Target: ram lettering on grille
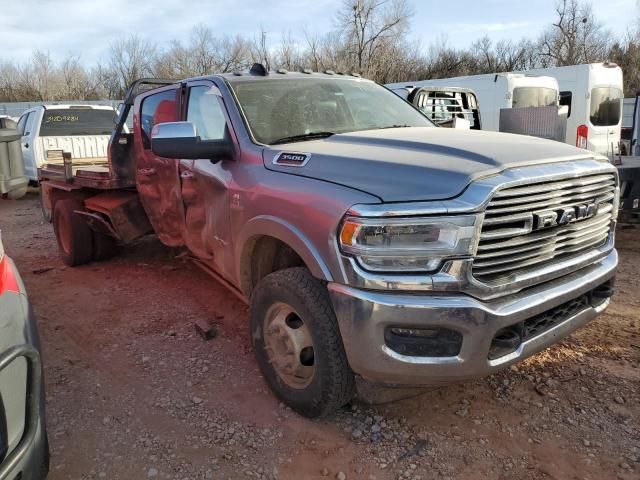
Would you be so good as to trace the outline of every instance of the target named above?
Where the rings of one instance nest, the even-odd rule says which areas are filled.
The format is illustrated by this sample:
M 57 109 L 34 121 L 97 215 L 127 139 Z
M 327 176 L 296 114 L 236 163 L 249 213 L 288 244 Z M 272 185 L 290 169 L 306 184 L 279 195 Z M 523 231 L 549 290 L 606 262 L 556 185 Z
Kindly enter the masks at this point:
M 473 273 L 476 278 L 490 282 L 520 271 L 541 268 L 552 261 L 567 258 L 599 247 L 607 241 L 612 218 L 616 184 L 612 174 L 598 174 L 584 177 L 534 183 L 526 185 L 502 188 L 495 193 L 487 206 L 477 253 L 473 265 Z

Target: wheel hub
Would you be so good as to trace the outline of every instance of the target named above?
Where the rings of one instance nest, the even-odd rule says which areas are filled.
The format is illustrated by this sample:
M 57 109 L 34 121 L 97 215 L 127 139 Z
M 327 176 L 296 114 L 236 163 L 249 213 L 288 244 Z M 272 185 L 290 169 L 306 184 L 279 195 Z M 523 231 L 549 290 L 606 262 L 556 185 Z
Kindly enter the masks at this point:
M 265 346 L 270 362 L 278 375 L 288 386 L 298 389 L 306 387 L 311 381 L 315 372 L 314 351 L 312 339 L 307 326 L 293 308 L 285 304 L 278 303 L 268 311 L 265 319 L 264 332 Z

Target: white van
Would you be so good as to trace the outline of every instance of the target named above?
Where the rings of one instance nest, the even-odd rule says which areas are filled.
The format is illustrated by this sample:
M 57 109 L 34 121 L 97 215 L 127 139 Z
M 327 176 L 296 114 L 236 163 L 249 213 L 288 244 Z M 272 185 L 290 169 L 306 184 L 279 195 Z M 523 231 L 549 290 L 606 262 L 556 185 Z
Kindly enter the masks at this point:
M 588 64 L 532 70 L 523 73 L 552 76 L 558 80 L 560 88 L 560 104 L 569 106 L 566 135 L 566 142 L 608 156 L 618 153 L 621 134 L 623 90 L 623 76 L 621 68 L 614 63 L 605 63 Z
M 37 169 L 45 165 L 48 151 L 62 151 L 70 153 L 74 163 L 106 163 L 107 149 L 110 136 L 114 127 L 115 108 L 109 106 L 87 105 L 41 105 L 25 111 L 18 121 L 18 128 L 21 134 L 22 149 L 25 166 L 25 173 L 31 181 L 37 181 Z
M 551 77 L 526 75 L 521 73 L 497 73 L 480 75 L 456 77 L 444 79 L 428 80 L 389 84 L 385 86 L 392 90 L 398 89 L 410 85 L 414 87 L 433 86 L 460 87 L 472 90 L 476 95 L 482 121 L 482 130 L 500 131 L 500 110 L 505 109 L 527 107 L 538 107 L 557 106 L 559 97 L 558 81 Z

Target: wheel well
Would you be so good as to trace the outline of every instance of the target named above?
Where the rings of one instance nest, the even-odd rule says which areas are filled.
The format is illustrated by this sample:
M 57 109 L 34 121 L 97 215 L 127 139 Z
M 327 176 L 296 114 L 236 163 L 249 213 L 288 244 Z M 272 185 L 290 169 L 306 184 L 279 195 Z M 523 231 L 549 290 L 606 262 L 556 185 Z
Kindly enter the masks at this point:
M 249 240 L 244 249 L 245 253 L 242 258 L 241 269 L 241 284 L 243 292 L 249 297 L 253 289 L 261 279 L 267 275 L 276 271 L 294 267 L 306 266 L 300 255 L 292 248 L 281 240 L 268 236 L 258 236 Z

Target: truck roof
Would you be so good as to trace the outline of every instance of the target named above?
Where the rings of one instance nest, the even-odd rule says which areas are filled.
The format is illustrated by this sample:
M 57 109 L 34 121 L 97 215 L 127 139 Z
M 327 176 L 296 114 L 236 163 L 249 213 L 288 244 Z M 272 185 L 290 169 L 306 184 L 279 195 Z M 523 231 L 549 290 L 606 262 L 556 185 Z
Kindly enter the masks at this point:
M 362 78 L 359 74 L 351 72 L 350 73 L 338 72 L 331 70 L 326 70 L 322 72 L 316 72 L 309 69 L 305 69 L 301 71 L 289 71 L 285 69 L 280 69 L 263 73 L 256 73 L 253 69 L 248 72 L 239 72 L 216 74 L 194 77 L 176 81 L 176 83 L 183 81 L 191 81 L 218 78 L 223 78 L 231 83 L 247 81 L 293 78 L 302 79 L 323 77 L 324 78 L 348 79 L 355 80 L 353 79 L 372 81 L 367 79 Z
M 104 110 L 108 110 L 115 111 L 114 107 L 109 105 L 96 105 L 74 104 L 42 104 L 31 108 L 24 111 L 26 111 L 41 107 L 45 109 L 45 110 L 50 109 L 89 109 Z

